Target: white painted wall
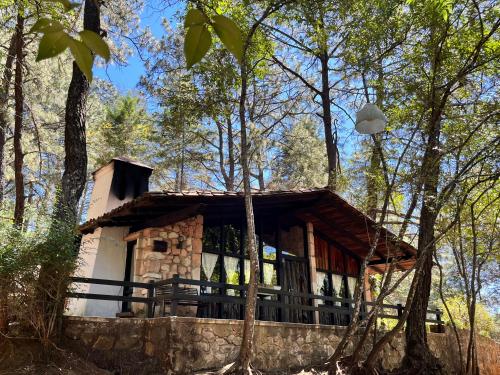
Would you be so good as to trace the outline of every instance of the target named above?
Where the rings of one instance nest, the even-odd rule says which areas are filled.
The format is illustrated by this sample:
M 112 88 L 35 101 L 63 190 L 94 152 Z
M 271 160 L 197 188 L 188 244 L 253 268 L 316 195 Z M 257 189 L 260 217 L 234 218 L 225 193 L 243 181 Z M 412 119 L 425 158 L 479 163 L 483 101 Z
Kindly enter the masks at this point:
M 84 235 L 82 239 L 79 256 L 79 266 L 74 276 L 115 280 L 124 280 L 127 244 L 123 239 L 129 232 L 129 227 L 106 227 L 96 229 L 93 233 Z M 132 197 L 120 200 L 111 192 L 111 186 L 114 169 L 114 161 L 94 172 L 94 186 L 89 205 L 87 221 L 96 218 L 111 210 L 124 204 L 132 199 Z M 116 313 L 121 311 L 121 302 L 84 299 L 69 299 L 67 315 L 113 317 Z M 121 287 L 92 284 L 75 284 L 75 292 L 115 295 L 122 295 L 123 291 Z
M 104 228 L 98 228 L 94 233 L 86 235 L 82 238 L 82 242 L 79 259 L 80 265 L 74 276 L 104 279 L 117 280 L 124 280 L 127 245 L 123 239 L 128 233 L 129 227 L 106 227 Z M 94 300 L 86 299 L 70 299 L 69 307 L 67 313 L 69 315 L 110 317 L 114 317 L 116 313 L 121 312 L 121 302 L 115 301 Z M 112 295 L 122 295 L 123 291 L 121 287 L 95 284 L 78 284 L 76 292 L 79 292 Z

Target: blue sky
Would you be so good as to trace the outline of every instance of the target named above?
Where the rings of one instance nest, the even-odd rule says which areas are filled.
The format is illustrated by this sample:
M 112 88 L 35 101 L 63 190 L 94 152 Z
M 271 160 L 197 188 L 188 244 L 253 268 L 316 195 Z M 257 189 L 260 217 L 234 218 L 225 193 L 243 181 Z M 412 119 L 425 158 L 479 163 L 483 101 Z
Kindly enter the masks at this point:
M 119 66 L 112 64 L 102 68 L 95 68 L 94 72 L 95 76 L 111 82 L 118 88 L 120 92 L 125 93 L 135 89 L 140 77 L 144 71 L 144 64 L 138 56 L 134 49 L 134 55 L 129 58 L 127 66 Z M 141 27 L 149 27 L 155 37 L 159 38 L 164 34 L 164 30 L 162 26 L 162 19 L 166 18 L 169 20 L 173 20 L 175 13 L 182 8 L 182 3 L 178 2 L 173 6 L 165 6 L 163 0 L 150 0 L 146 2 L 145 8 L 141 16 Z

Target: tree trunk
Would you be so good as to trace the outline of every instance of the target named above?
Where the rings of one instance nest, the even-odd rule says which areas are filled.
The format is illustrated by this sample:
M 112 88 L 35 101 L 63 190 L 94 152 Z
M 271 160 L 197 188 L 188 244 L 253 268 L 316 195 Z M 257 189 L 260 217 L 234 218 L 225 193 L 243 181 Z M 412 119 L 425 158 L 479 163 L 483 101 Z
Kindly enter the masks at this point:
M 246 117 L 246 101 L 248 77 L 246 64 L 244 61 L 241 66 L 241 79 L 242 83 L 239 104 L 239 113 L 241 128 L 241 161 L 243 176 L 244 197 L 247 227 L 248 248 L 250 259 L 250 277 L 246 299 L 245 318 L 243 328 L 243 335 L 238 360 L 234 367 L 236 372 L 247 373 L 251 372 L 250 365 L 253 353 L 257 295 L 258 289 L 258 284 L 259 266 L 256 242 L 254 216 L 251 189 L 248 151 Z
M 24 18 L 20 9 L 17 16 L 16 33 L 16 53 L 15 76 L 15 85 L 14 89 L 15 99 L 15 121 L 13 141 L 14 147 L 14 164 L 15 186 L 15 199 L 14 224 L 19 227 L 22 227 L 24 215 L 25 207 L 24 176 L 23 172 L 24 156 L 21 143 L 22 139 L 23 124 L 24 106 L 23 79 L 23 73 L 24 33 Z
M 370 162 L 368 174 L 366 178 L 367 198 L 367 210 L 368 216 L 375 220 L 377 216 L 378 202 L 378 193 L 377 178 L 380 174 L 380 162 L 381 164 L 379 153 L 375 144 L 371 146 Z M 379 135 L 375 134 L 374 137 L 379 138 Z
M 423 264 L 417 286 L 408 317 L 406 327 L 406 350 L 402 365 L 407 369 L 420 369 L 429 374 L 441 372 L 441 367 L 439 362 L 431 352 L 427 343 L 426 320 L 431 284 L 433 260 L 433 255 L 436 249 L 434 228 L 438 213 L 436 202 L 440 169 L 439 141 L 441 124 L 440 113 L 437 109 L 433 107 L 428 130 L 428 138 L 422 164 L 422 170 L 424 182 L 423 193 L 423 200 L 420 217 L 417 258 L 424 256 Z
M 331 113 L 329 73 L 328 61 L 329 59 L 327 50 L 322 52 L 320 57 L 321 65 L 321 72 L 322 88 L 321 92 L 322 108 L 322 118 L 324 126 L 325 139 L 328 165 L 328 188 L 334 191 L 337 189 L 337 174 L 338 168 L 337 151 L 337 137 L 333 135 L 332 117 Z
M 6 131 L 8 127 L 7 114 L 9 94 L 9 90 L 13 72 L 12 68 L 16 51 L 17 38 L 17 34 L 15 31 L 11 38 L 10 43 L 5 62 L 0 89 L 0 209 L 3 201 L 4 165 L 4 157 L 6 137 Z
M 76 224 L 78 204 L 85 186 L 87 169 L 86 134 L 85 124 L 86 118 L 86 106 L 89 90 L 89 83 L 87 79 L 74 61 L 73 68 L 72 77 L 68 91 L 66 104 L 65 125 L 65 162 L 60 195 L 56 207 L 56 218 L 65 220 L 69 224 Z M 100 2 L 95 0 L 86 0 L 84 8 L 84 29 L 92 31 L 100 34 Z
M 77 220 L 78 204 L 86 183 L 87 158 L 86 145 L 86 131 L 85 127 L 86 113 L 86 106 L 89 90 L 89 81 L 73 61 L 73 71 L 66 102 L 65 125 L 65 152 L 64 171 L 60 191 L 57 196 L 55 206 L 53 219 L 51 226 L 52 237 L 57 238 L 66 231 L 73 231 Z M 45 318 L 55 314 L 60 334 L 61 332 L 67 281 L 69 262 L 65 262 L 62 268 L 50 260 L 42 264 L 38 282 L 39 304 Z M 86 0 L 84 8 L 84 29 L 100 33 L 100 2 L 93 0 Z M 75 261 L 77 243 L 75 240 Z M 59 251 L 55 247 L 54 252 Z M 47 332 L 48 336 L 53 332 Z
M 233 136 L 233 127 L 232 122 L 230 116 L 227 117 L 228 145 L 228 159 L 229 163 L 228 180 L 227 189 L 232 192 L 235 188 L 235 150 Z

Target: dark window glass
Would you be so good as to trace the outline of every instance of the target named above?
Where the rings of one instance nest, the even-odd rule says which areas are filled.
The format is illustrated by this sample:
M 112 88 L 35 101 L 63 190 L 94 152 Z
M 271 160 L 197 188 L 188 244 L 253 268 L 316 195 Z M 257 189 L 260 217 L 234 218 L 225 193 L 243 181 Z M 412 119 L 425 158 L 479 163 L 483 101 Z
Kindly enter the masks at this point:
M 265 224 L 261 234 L 262 238 L 263 254 L 263 259 L 268 260 L 276 260 L 276 253 L 277 249 L 276 244 L 276 233 L 272 225 Z
M 224 237 L 224 252 L 229 253 L 235 254 L 239 254 L 240 248 L 241 230 L 239 226 L 232 224 L 222 226 Z
M 203 251 L 212 252 L 220 252 L 221 234 L 221 230 L 220 226 L 216 225 L 208 225 L 208 224 L 204 226 L 203 235 Z
M 285 254 L 300 257 L 304 257 L 304 227 L 297 225 L 286 228 L 281 228 L 279 232 L 279 244 L 281 251 Z

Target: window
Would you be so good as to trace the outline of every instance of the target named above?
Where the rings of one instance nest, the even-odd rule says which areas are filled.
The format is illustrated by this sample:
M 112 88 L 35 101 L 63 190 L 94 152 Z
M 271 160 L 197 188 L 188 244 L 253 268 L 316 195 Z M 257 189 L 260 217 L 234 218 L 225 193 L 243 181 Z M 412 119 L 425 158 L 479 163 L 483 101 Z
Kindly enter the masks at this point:
M 247 251 L 244 219 L 238 220 L 222 220 L 218 218 L 212 220 L 208 218 L 204 222 L 202 258 L 202 280 L 207 280 L 235 285 L 248 284 L 250 269 L 249 256 Z M 256 231 L 257 249 L 259 254 L 260 270 L 259 281 L 265 285 L 274 287 L 280 285 L 279 275 L 278 252 L 291 256 L 303 257 L 305 252 L 304 226 L 296 225 L 278 229 L 276 220 L 264 221 L 256 220 Z M 227 294 L 235 295 L 235 290 L 227 289 Z
M 304 227 L 296 225 L 288 228 L 280 228 L 279 235 L 279 244 L 283 254 L 289 255 L 293 256 L 304 257 Z

